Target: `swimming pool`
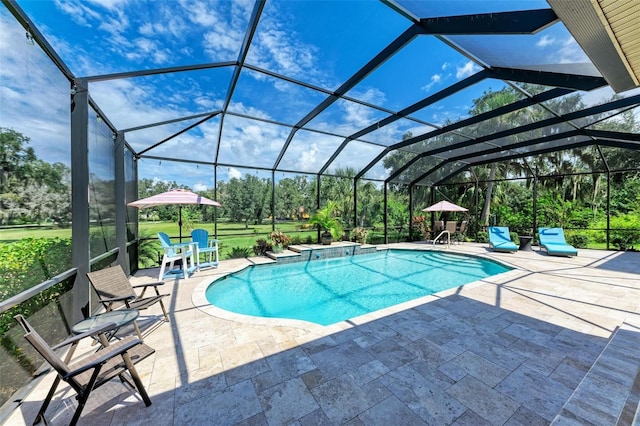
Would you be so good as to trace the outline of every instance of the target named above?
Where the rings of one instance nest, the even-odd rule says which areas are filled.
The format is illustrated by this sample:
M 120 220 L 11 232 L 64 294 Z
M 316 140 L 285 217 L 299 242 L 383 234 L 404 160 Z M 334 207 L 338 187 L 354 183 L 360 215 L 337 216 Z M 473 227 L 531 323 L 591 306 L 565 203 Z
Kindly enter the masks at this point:
M 387 250 L 376 253 L 280 265 L 268 265 L 252 266 L 217 280 L 210 284 L 205 292 L 208 302 L 219 308 L 241 314 L 261 317 L 305 320 L 322 325 L 328 325 L 394 305 L 465 284 L 511 270 L 495 262 L 475 257 L 435 251 Z

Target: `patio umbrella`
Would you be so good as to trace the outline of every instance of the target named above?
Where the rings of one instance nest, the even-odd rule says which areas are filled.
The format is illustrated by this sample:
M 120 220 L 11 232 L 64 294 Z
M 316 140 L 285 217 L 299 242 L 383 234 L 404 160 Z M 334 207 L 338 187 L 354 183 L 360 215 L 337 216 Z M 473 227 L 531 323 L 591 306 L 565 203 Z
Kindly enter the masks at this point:
M 448 201 L 441 201 L 437 203 L 422 210 L 422 211 L 427 212 L 467 212 L 468 209 L 457 205 L 452 203 Z
M 180 243 L 182 239 L 182 206 L 190 204 L 205 205 L 222 206 L 219 202 L 211 200 L 207 198 L 184 189 L 176 189 L 155 195 L 129 203 L 127 205 L 139 208 L 139 209 L 163 205 L 179 205 L 179 213 Z

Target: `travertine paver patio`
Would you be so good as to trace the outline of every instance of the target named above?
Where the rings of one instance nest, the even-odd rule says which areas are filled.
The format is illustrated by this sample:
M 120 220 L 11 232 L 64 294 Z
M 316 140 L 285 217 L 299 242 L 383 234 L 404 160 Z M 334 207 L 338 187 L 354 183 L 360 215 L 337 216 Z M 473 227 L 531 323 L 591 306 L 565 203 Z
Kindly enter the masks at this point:
M 190 279 L 167 283 L 171 324 L 152 325 L 160 316 L 141 318 L 141 325 L 147 327 L 145 342 L 156 349 L 155 355 L 137 365 L 154 404 L 146 409 L 139 397 L 116 381 L 93 392 L 80 423 L 84 424 L 223 425 L 319 425 L 323 424 L 376 425 L 454 424 L 459 425 L 544 425 L 553 421 L 604 347 L 611 333 L 624 321 L 640 325 L 640 254 L 582 250 L 576 258 L 549 257 L 543 252 L 494 253 L 478 243 L 452 246 L 448 251 L 477 254 L 508 263 L 518 269 L 485 280 L 328 327 L 296 322 L 265 320 L 239 321 L 232 315 L 216 316 L 203 298 L 206 283 L 221 275 L 265 259 L 223 261 L 220 269 L 203 270 Z M 31 423 L 52 378 L 45 378 L 9 420 L 8 425 Z M 47 415 L 53 424 L 67 424 L 75 408 L 72 393 L 59 391 Z M 431 244 L 391 245 L 431 250 Z M 133 279 L 141 282 L 150 278 L 140 274 Z

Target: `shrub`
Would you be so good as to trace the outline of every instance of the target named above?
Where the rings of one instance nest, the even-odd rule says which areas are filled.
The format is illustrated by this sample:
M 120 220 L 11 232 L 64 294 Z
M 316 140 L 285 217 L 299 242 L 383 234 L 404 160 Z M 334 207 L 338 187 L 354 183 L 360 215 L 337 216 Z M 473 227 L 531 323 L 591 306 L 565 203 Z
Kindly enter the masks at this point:
M 362 244 L 366 244 L 366 240 L 369 232 L 366 228 L 360 227 L 355 227 L 351 232 L 353 240 L 358 243 Z
M 247 247 L 232 247 L 231 251 L 230 252 L 227 257 L 227 259 L 247 258 L 251 256 L 251 249 Z
M 265 239 L 261 238 L 256 241 L 256 245 L 253 246 L 253 251 L 255 255 L 260 256 L 265 256 L 267 251 L 271 251 L 272 247 L 270 243 Z
M 567 236 L 567 242 L 577 248 L 586 248 L 588 245 L 590 241 L 588 236 L 583 234 L 575 234 Z
M 291 242 L 291 237 L 290 237 L 279 230 L 275 230 L 269 235 L 270 241 L 272 246 L 276 245 L 280 245 L 283 247 L 287 247 Z

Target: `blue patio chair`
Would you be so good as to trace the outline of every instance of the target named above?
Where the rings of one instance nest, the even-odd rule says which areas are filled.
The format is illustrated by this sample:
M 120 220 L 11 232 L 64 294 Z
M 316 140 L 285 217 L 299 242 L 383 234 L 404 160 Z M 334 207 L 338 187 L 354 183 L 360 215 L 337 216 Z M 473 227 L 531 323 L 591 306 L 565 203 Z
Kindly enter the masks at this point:
M 196 252 L 195 256 L 196 260 L 196 265 L 198 269 L 206 267 L 213 267 L 217 268 L 219 264 L 219 255 L 218 246 L 219 240 L 211 238 L 209 238 L 209 234 L 207 230 L 203 229 L 194 229 L 191 233 L 192 243 L 193 241 Z
M 510 236 L 509 227 L 489 227 L 489 236 L 490 246 L 494 251 L 501 252 L 515 252 L 518 250 L 518 246 L 511 240 Z
M 187 279 L 197 268 L 194 264 L 193 258 L 194 252 L 193 248 L 194 242 L 176 243 L 171 243 L 169 236 L 163 232 L 159 232 L 158 236 L 164 251 L 159 276 L 159 280 L 163 280 L 166 278 L 177 277 Z M 179 260 L 181 261 L 181 268 L 174 268 L 174 263 Z M 165 270 L 168 263 L 169 269 Z
M 539 228 L 539 234 L 540 246 L 546 250 L 548 255 L 563 256 L 577 256 L 578 252 L 576 248 L 566 242 L 563 230 L 562 228 Z

